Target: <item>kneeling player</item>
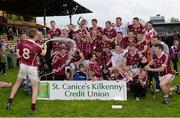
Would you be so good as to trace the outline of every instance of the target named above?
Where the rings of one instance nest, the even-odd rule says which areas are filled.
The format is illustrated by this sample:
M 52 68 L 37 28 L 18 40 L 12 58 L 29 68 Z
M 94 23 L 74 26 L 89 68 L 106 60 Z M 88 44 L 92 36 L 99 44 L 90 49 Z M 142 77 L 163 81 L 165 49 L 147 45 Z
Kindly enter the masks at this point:
M 89 67 L 88 65 L 89 76 L 90 80 L 102 80 L 102 71 L 99 64 L 96 62 L 96 58 L 97 59 L 95 54 L 93 53 L 91 53 L 88 55 L 89 59 Z
M 146 95 L 146 88 L 147 76 L 147 72 L 143 69 L 139 71 L 141 72 L 139 73 L 135 76 L 133 78 L 132 87 L 131 85 L 133 92 L 134 90 L 136 101 L 139 101 L 140 99 L 140 97 L 145 97 Z
M 15 95 L 16 95 L 17 91 L 19 88 L 23 80 L 23 79 L 27 79 L 27 75 L 30 80 L 31 80 L 32 88 L 32 102 L 31 109 L 33 114 L 36 110 L 35 108 L 36 104 L 36 100 L 38 92 L 38 82 L 39 78 L 38 73 L 38 64 L 37 59 L 38 55 L 45 55 L 46 51 L 46 44 L 44 50 L 42 50 L 42 49 L 39 45 L 35 43 L 35 41 L 38 37 L 38 34 L 36 29 L 32 29 L 28 31 L 29 39 L 21 40 L 20 44 L 18 46 L 18 57 L 20 57 L 21 64 L 20 65 L 20 69 L 18 75 L 18 77 L 15 84 L 14 85 L 12 89 L 11 94 L 8 101 L 6 105 L 6 109 L 10 109 L 12 103 Z
M 163 49 L 163 45 L 161 44 L 155 44 L 154 48 L 155 54 L 154 53 L 152 61 L 145 67 L 146 70 L 154 72 L 159 72 L 160 86 L 162 91 L 164 95 L 164 99 L 163 102 L 164 104 L 168 104 L 169 102 L 169 95 L 170 91 L 173 92 L 173 91 L 177 93 L 179 93 L 179 88 L 178 86 L 171 88 L 170 89 L 170 84 L 171 82 L 174 78 L 174 72 L 172 72 L 170 65 L 170 60 L 169 55 L 164 52 Z M 156 66 L 156 68 L 151 68 L 150 66 L 155 64 Z

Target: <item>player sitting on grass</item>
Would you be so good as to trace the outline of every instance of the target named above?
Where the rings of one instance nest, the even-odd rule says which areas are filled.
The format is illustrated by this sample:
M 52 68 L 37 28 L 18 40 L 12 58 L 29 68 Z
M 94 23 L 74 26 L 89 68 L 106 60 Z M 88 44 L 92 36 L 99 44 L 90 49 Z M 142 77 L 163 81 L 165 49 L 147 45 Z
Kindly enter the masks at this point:
M 17 92 L 17 91 L 21 85 L 21 84 L 23 81 L 23 79 L 27 79 L 27 77 L 31 80 L 32 90 L 32 100 L 31 111 L 32 113 L 36 112 L 36 100 L 38 92 L 38 83 L 39 79 L 38 72 L 38 63 L 37 59 L 38 55 L 45 55 L 46 53 L 46 44 L 43 50 L 39 45 L 35 43 L 35 41 L 38 37 L 38 31 L 35 29 L 30 29 L 28 33 L 29 37 L 29 39 L 21 40 L 20 44 L 18 45 L 18 49 L 20 60 L 21 62 L 19 71 L 18 76 L 16 82 L 13 87 L 11 92 L 10 96 L 6 105 L 6 109 L 8 110 L 10 109 L 14 98 Z
M 132 87 L 131 85 L 133 92 L 134 90 L 136 101 L 139 101 L 140 99 L 140 97 L 145 97 L 146 95 L 146 89 L 147 75 L 147 71 L 146 71 L 143 69 L 141 69 L 140 72 L 141 73 L 139 73 L 133 77 L 133 81 L 132 84 L 133 82 Z

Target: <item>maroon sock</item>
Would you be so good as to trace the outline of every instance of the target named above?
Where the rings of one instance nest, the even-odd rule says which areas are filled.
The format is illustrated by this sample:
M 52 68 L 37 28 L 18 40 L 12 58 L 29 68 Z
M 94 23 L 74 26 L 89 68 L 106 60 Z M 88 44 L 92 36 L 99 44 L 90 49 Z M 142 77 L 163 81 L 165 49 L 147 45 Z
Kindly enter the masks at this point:
M 13 98 L 9 98 L 8 101 L 11 105 L 13 101 Z
M 37 105 L 32 103 L 31 108 L 31 110 L 35 111 L 36 107 L 36 106 Z

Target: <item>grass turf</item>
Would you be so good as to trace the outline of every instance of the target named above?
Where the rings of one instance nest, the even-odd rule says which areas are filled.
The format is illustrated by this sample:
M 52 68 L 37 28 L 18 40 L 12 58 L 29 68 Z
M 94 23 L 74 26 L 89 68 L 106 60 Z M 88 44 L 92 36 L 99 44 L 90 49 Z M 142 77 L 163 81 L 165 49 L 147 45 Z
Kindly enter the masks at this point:
M 11 86 L 7 88 L 0 88 L 0 117 L 12 117 L 10 116 L 17 117 L 31 117 L 29 116 L 38 117 L 74 117 L 72 116 L 81 117 L 111 117 L 124 116 L 129 117 L 127 116 L 146 117 L 152 116 L 161 117 L 175 117 L 179 116 L 180 118 L 180 95 L 178 95 L 174 94 L 170 96 L 170 101 L 169 105 L 165 105 L 161 104 L 162 100 L 162 93 L 160 92 L 156 94 L 156 99 L 153 99 L 151 94 L 148 91 L 148 95 L 139 102 L 136 102 L 134 98 L 133 99 L 133 94 L 129 94 L 128 97 L 128 101 L 123 102 L 117 101 L 98 101 L 100 100 L 92 101 L 38 101 L 37 107 L 38 111 L 36 114 L 31 115 L 30 113 L 31 97 L 28 96 L 24 93 L 22 88 L 19 90 L 14 100 L 13 105 L 11 110 L 7 111 L 4 108 L 6 102 L 11 90 Z M 15 82 L 18 71 L 17 67 L 16 69 L 7 70 L 7 75 L 5 76 L 0 74 L 0 81 L 11 82 Z M 172 85 L 180 84 L 180 76 L 176 76 L 175 80 L 173 81 Z M 123 105 L 123 109 L 112 109 L 112 105 Z M 180 62 L 178 65 L 179 69 L 180 67 Z

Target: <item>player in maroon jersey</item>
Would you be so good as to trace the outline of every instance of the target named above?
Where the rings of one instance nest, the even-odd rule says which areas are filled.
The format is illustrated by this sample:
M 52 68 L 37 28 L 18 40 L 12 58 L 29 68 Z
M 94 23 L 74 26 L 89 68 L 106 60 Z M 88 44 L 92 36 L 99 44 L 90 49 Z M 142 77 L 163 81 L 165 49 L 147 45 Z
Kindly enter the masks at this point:
M 115 42 L 114 40 L 115 45 L 119 45 L 122 46 L 122 38 L 123 40 L 122 34 L 123 36 L 122 32 L 117 32 L 117 34 L 115 38 Z
M 113 43 L 117 34 L 115 29 L 112 27 L 112 23 L 109 21 L 106 22 L 106 27 L 103 31 L 103 35 L 106 35 L 106 40 L 108 43 L 112 43 L 110 44 L 113 45 Z M 112 47 L 112 46 L 111 46 L 111 47 Z
M 61 47 L 61 43 L 57 41 L 56 41 L 52 42 L 51 56 L 52 58 L 58 51 L 59 53 L 60 45 Z
M 112 65 L 111 61 L 112 55 L 111 51 L 108 46 L 106 47 L 104 47 L 103 52 L 103 59 L 104 57 L 103 61 L 104 59 L 105 64 L 108 68 L 111 67 L 112 67 Z
M 75 26 L 73 24 L 69 24 L 71 25 L 68 25 L 68 36 L 70 39 L 74 39 L 74 38 L 76 35 Z
M 164 95 L 163 104 L 168 104 L 169 102 L 169 93 L 175 91 L 177 93 L 179 93 L 179 86 L 178 86 L 171 88 L 170 89 L 170 84 L 171 82 L 174 78 L 174 73 L 171 69 L 170 64 L 170 56 L 166 53 L 163 51 L 163 45 L 161 44 L 155 44 L 154 47 L 154 53 L 153 57 L 151 61 L 145 68 L 147 71 L 158 72 L 159 72 L 159 76 L 160 84 L 161 89 Z M 156 68 L 152 68 L 149 66 L 151 66 L 154 65 L 156 66 Z
M 79 29 L 76 31 L 77 33 L 82 32 L 82 36 L 84 36 L 88 34 L 86 33 L 90 31 L 89 30 L 87 26 L 88 22 L 86 21 L 88 20 L 82 19 L 79 24 Z
M 138 51 L 136 47 L 135 43 L 130 43 L 129 46 L 129 53 L 128 51 L 125 55 L 127 70 L 129 70 L 133 73 L 131 74 L 134 75 L 138 73 L 139 71 L 139 67 L 140 65 L 138 64 L 142 63 L 146 63 L 147 61 L 147 59 L 140 53 Z
M 116 68 L 112 70 L 111 73 L 111 79 L 114 80 L 125 80 L 125 78 L 124 74 L 119 71 L 119 69 L 116 69 Z
M 88 55 L 91 51 L 92 47 L 91 49 L 91 44 L 86 38 L 84 43 L 83 41 L 83 54 L 85 58 L 85 60 L 88 60 Z
M 76 33 L 75 37 L 73 39 L 76 43 L 76 45 L 77 49 L 81 51 L 82 53 L 82 44 L 81 37 L 82 39 L 82 34 L 83 33 L 80 32 Z
M 37 40 L 35 40 L 36 43 L 40 45 L 42 40 L 44 36 L 43 36 L 42 32 L 38 31 L 38 36 Z
M 48 38 L 51 39 L 55 37 L 60 37 L 61 35 L 61 30 L 58 28 L 56 28 L 56 24 L 55 21 L 51 21 L 50 23 L 51 27 L 51 29 L 49 29 L 48 34 Z M 52 42 L 48 43 L 48 44 L 51 51 L 51 56 L 54 56 L 55 54 L 58 50 L 60 45 L 59 42 Z
M 105 47 L 109 47 L 107 48 L 112 49 L 112 44 L 114 43 L 109 42 L 109 40 L 106 35 L 102 35 L 102 41 L 101 46 L 104 50 Z
M 56 28 L 56 24 L 55 21 L 51 21 L 50 23 L 51 27 L 51 29 L 49 29 L 48 34 L 48 38 L 51 39 L 55 37 L 59 37 L 61 34 L 61 30 L 58 28 Z
M 111 42 L 113 41 L 116 36 L 116 30 L 112 27 L 112 23 L 109 21 L 108 21 L 105 23 L 106 27 L 103 31 L 103 34 L 107 36 Z
M 91 51 L 91 37 L 89 32 L 88 31 L 87 27 L 84 25 L 83 25 L 81 29 L 84 31 L 80 31 L 78 32 L 79 36 L 78 38 L 81 39 L 77 42 L 76 40 L 76 43 L 78 48 L 83 54 L 85 58 L 85 60 L 88 60 L 88 55 Z M 85 33 L 82 32 L 85 31 Z
M 147 76 L 147 71 L 145 69 L 141 69 L 139 73 L 135 76 L 133 78 L 133 83 L 132 81 L 133 84 L 131 86 L 134 92 L 135 92 L 135 96 L 134 96 L 136 99 L 136 101 L 140 101 L 141 96 L 142 97 L 145 97 L 146 95 L 146 90 Z
M 75 55 L 74 53 L 72 60 L 71 59 L 71 64 L 72 62 L 75 66 L 76 68 L 81 62 L 82 64 L 83 59 L 84 61 L 84 56 L 82 52 L 80 50 L 76 49 Z
M 82 52 L 80 50 L 76 49 L 76 50 L 75 54 L 74 54 L 72 59 L 70 65 L 72 65 L 70 69 L 71 69 L 71 73 L 74 73 L 75 71 L 75 69 L 77 69 L 80 63 L 81 64 L 84 60 L 84 56 Z
M 137 38 L 138 42 L 136 46 L 139 52 L 145 56 L 146 56 L 147 50 L 147 43 L 144 37 L 144 33 L 141 32 L 137 34 Z
M 62 44 L 60 48 L 60 51 L 57 53 L 56 54 L 53 58 L 52 61 L 52 65 L 54 77 L 54 80 L 66 80 L 66 74 L 65 70 L 66 62 L 68 58 L 68 50 L 66 45 L 64 44 Z
M 26 32 L 22 32 L 19 36 L 18 40 L 17 41 L 16 48 L 15 46 L 16 59 L 17 59 L 16 62 L 16 66 L 19 66 L 20 62 L 18 55 L 19 53 L 18 52 L 20 41 L 23 40 L 27 39 L 27 35 Z
M 96 60 L 98 64 L 99 64 L 102 68 L 104 59 L 103 54 L 103 49 L 101 48 L 97 48 L 93 51 L 97 58 L 97 60 Z
M 68 29 L 64 28 L 63 30 L 62 28 L 62 33 L 60 37 L 65 38 L 69 38 L 68 35 L 69 37 L 68 33 Z
M 140 32 L 144 32 L 144 26 L 139 22 L 139 18 L 138 17 L 134 17 L 136 18 L 133 18 L 133 24 L 129 25 L 128 28 L 131 32 L 132 30 L 135 35 L 136 35 Z
M 91 49 L 92 51 L 96 49 L 97 48 L 102 48 L 102 43 L 103 45 L 102 39 L 102 35 L 97 33 L 96 29 L 95 31 L 94 29 L 91 33 Z
M 91 47 L 91 40 L 88 39 L 91 39 L 86 36 L 88 35 L 83 35 L 81 31 L 79 31 L 76 35 L 75 39 L 74 39 L 76 43 L 77 47 L 77 49 L 81 51 L 83 54 L 85 58 L 86 59 L 87 59 L 87 55 L 91 52 L 92 45 Z
M 108 45 L 103 48 L 103 52 L 101 56 L 102 56 L 101 59 L 102 57 L 102 62 L 103 62 L 102 66 L 103 74 L 103 79 L 108 80 L 110 76 L 109 69 L 110 68 L 112 67 L 112 60 L 111 62 L 112 55 L 111 51 Z
M 23 79 L 27 79 L 27 77 L 31 80 L 32 88 L 32 103 L 31 108 L 32 112 L 35 112 L 36 110 L 36 101 L 38 90 L 38 82 L 39 78 L 38 73 L 38 66 L 37 57 L 40 55 L 45 55 L 46 51 L 46 44 L 43 51 L 42 49 L 39 45 L 35 43 L 35 41 L 38 37 L 38 32 L 36 29 L 32 29 L 28 31 L 29 39 L 21 40 L 20 44 L 18 46 L 18 53 L 19 53 L 18 57 L 20 57 L 20 62 L 21 62 L 17 80 L 12 89 L 11 94 L 8 101 L 6 105 L 6 109 L 10 109 L 11 105 L 15 95 L 16 95 L 17 91 L 19 88 L 23 80 Z
M 102 71 L 99 64 L 96 62 L 97 57 L 96 56 L 94 53 L 90 53 L 88 56 L 89 60 L 89 67 L 88 65 L 89 75 L 91 80 L 97 80 L 102 79 Z
M 91 23 L 92 21 L 92 27 L 89 28 L 89 31 L 92 36 L 92 31 L 95 31 L 97 36 L 100 36 L 102 33 L 102 28 L 97 25 L 98 22 L 97 19 L 92 19 Z
M 135 43 L 136 45 L 137 41 L 137 40 L 134 35 L 132 31 L 128 31 L 128 36 L 123 38 L 121 42 L 122 47 L 123 49 L 127 49 L 130 43 Z

